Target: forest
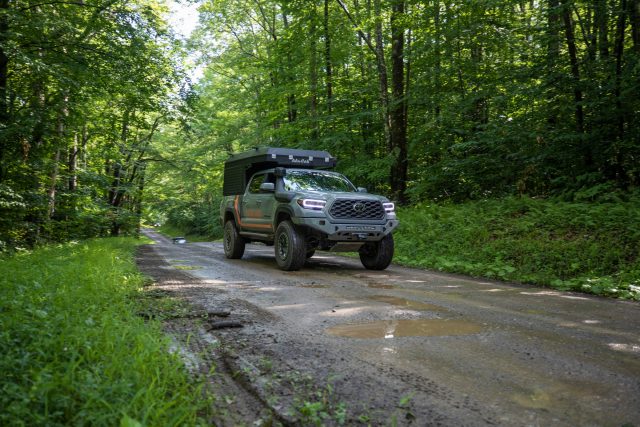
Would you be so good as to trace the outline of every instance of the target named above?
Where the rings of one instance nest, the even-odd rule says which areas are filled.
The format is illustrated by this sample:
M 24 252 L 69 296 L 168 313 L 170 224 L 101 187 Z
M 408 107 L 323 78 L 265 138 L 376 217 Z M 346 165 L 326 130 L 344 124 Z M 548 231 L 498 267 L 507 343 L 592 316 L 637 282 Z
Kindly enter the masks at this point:
M 47 243 L 88 237 L 136 234 L 142 223 L 164 223 L 214 237 L 220 231 L 217 217 L 223 163 L 229 154 L 262 145 L 327 150 L 339 159 L 338 168 L 358 185 L 388 196 L 407 209 L 429 203 L 460 204 L 517 197 L 558 203 L 586 203 L 604 207 L 630 203 L 637 207 L 640 167 L 640 0 L 479 0 L 471 2 L 399 0 L 226 0 L 198 2 L 199 25 L 184 39 L 168 23 L 169 5 L 160 0 L 0 0 L 0 253 Z M 637 261 L 638 236 L 632 238 L 631 262 Z M 202 76 L 193 79 L 194 67 Z
M 371 277 L 384 288 L 401 265 L 483 278 L 481 282 L 462 279 L 475 294 L 446 289 L 440 273 L 410 285 L 427 299 L 443 294 L 447 310 L 466 297 L 474 312 L 492 312 L 516 326 L 484 323 L 483 346 L 491 336 L 521 335 L 528 343 L 510 342 L 506 367 L 515 373 L 539 359 L 557 364 L 546 385 L 523 386 L 532 376 L 512 380 L 496 371 L 491 381 L 507 385 L 508 400 L 527 417 L 554 410 L 553 401 L 619 402 L 620 390 L 597 382 L 606 376 L 616 379 L 638 354 L 638 342 L 616 325 L 634 320 L 587 316 L 584 300 L 628 314 L 640 303 L 640 0 L 0 0 L 0 425 L 203 425 L 232 410 L 233 395 L 209 393 L 214 382 L 238 382 L 236 367 L 227 363 L 241 346 L 265 373 L 254 386 L 268 390 L 281 379 L 293 399 L 304 388 L 313 399 L 300 398 L 300 415 L 322 415 L 314 424 L 333 422 L 324 416 L 334 388 L 329 378 L 317 390 L 272 370 L 273 347 L 251 347 L 250 334 L 213 336 L 190 356 L 179 343 L 202 340 L 205 317 L 181 293 L 157 288 L 138 263 L 147 248 L 147 265 L 196 295 L 197 283 L 182 282 L 180 270 L 201 267 L 156 262 L 141 230 L 150 226 L 170 237 L 212 241 L 222 237 L 219 219 L 223 165 L 230 154 L 261 146 L 326 150 L 338 159 L 337 168 L 357 185 L 394 200 L 400 225 L 395 230 L 394 263 L 387 272 L 347 273 L 363 285 Z M 426 415 L 440 423 L 440 407 L 453 405 L 485 423 L 500 419 L 465 395 L 460 399 L 434 376 L 423 390 L 447 396 Z M 564 337 L 602 336 L 603 349 L 572 359 L 567 343 L 536 333 L 532 322 L 549 325 Z M 524 310 L 520 319 L 488 301 L 523 293 L 543 310 Z M 331 269 L 354 267 L 334 256 L 329 263 L 317 258 L 303 267 L 328 276 L 320 287 L 336 286 Z M 289 326 L 273 335 L 257 323 L 250 328 L 282 347 L 298 341 Z M 196 28 L 178 28 L 171 12 L 177 8 L 198 8 Z M 570 299 L 584 323 L 564 322 L 557 297 Z M 413 392 L 408 392 L 396 406 L 407 413 L 398 422 L 421 424 L 420 413 L 409 412 Z M 234 289 L 229 305 L 244 323 L 248 305 Z M 480 304 L 472 295 L 491 290 L 493 280 L 508 281 L 511 292 L 485 294 Z M 203 245 L 217 269 L 223 256 L 221 243 Z M 212 353 L 205 361 L 230 366 L 197 365 L 201 353 Z M 230 270 L 216 283 L 235 287 Z M 540 339 L 558 346 L 548 354 L 538 346 Z M 606 366 L 589 362 L 600 354 L 610 356 Z M 371 425 L 375 406 L 357 420 Z M 447 375 L 456 366 L 440 351 Z M 407 384 L 403 373 L 399 394 L 425 378 Z M 306 368 L 294 372 L 284 363 L 289 374 L 307 378 Z M 290 285 L 304 277 L 284 271 Z M 584 370 L 589 382 L 568 377 Z M 260 254 L 260 267 L 276 261 Z M 607 301 L 584 293 L 631 301 Z M 323 325 L 303 331 L 306 339 Z M 244 383 L 228 390 L 251 389 Z M 177 252 L 192 246 L 169 246 Z

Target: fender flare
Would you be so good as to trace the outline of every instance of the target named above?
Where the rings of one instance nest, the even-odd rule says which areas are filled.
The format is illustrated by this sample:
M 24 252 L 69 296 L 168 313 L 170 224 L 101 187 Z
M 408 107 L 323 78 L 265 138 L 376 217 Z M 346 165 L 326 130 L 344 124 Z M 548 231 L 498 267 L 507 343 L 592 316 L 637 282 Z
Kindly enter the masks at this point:
M 275 212 L 273 220 L 273 228 L 274 232 L 276 230 L 278 225 L 281 221 L 278 219 L 282 217 L 282 213 L 291 218 L 295 217 L 293 210 L 290 206 L 286 205 L 283 205 L 278 207 Z

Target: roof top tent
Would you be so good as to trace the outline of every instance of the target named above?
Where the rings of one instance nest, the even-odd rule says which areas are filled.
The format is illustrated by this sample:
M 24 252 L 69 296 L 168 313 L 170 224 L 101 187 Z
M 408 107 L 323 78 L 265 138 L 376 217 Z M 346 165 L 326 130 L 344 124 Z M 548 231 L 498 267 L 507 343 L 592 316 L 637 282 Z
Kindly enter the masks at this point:
M 289 167 L 315 169 L 330 169 L 336 166 L 336 158 L 332 157 L 328 152 L 324 151 L 292 149 L 286 148 L 257 147 L 248 151 L 233 155 L 225 162 L 223 194 L 227 196 L 243 194 L 251 176 L 258 171 L 276 167 Z

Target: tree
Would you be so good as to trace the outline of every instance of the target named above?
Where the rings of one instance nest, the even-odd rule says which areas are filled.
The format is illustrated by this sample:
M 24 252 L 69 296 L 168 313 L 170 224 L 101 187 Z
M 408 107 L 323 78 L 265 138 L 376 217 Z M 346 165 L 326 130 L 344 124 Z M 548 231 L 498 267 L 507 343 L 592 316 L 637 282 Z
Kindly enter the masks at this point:
M 0 3 L 0 154 L 0 184 L 24 201 L 24 210 L 0 228 L 0 239 L 7 247 L 61 239 L 133 231 L 137 220 L 135 204 L 136 192 L 143 188 L 144 156 L 161 118 L 167 117 L 176 101 L 176 86 L 181 78 L 178 71 L 180 55 L 162 17 L 166 9 L 153 1 L 99 0 L 76 3 L 60 2 L 46 3 L 21 1 Z

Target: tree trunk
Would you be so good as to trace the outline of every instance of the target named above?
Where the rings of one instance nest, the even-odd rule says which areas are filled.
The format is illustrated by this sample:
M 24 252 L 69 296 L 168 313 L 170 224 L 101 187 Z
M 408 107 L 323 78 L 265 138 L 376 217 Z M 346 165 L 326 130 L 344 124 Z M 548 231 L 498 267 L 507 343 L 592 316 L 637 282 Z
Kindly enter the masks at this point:
M 640 55 L 640 0 L 629 0 L 629 6 L 631 26 L 631 34 L 633 42 L 633 49 L 636 54 Z
M 36 79 L 32 84 L 32 103 L 31 108 L 33 112 L 33 127 L 31 131 L 31 145 L 38 147 L 42 146 L 45 133 L 45 110 L 47 102 L 45 88 L 42 79 Z M 24 159 L 28 158 L 29 154 L 29 148 L 27 147 L 24 151 Z M 43 57 L 44 55 L 42 49 L 39 49 L 38 56 Z
M 0 0 L 0 125 L 7 125 L 9 120 L 8 95 L 7 91 L 8 89 L 8 65 L 9 61 L 7 56 L 3 49 L 7 39 L 9 26 L 8 25 L 7 13 L 9 8 L 9 0 Z M 0 141 L 0 160 L 2 156 L 5 141 Z
M 576 129 L 577 133 L 581 135 L 584 133 L 584 125 L 583 96 L 581 85 L 580 73 L 577 55 L 573 22 L 571 14 L 571 2 L 568 0 L 563 0 L 562 5 L 562 14 L 565 30 L 565 34 L 571 69 L 571 73 L 573 80 L 574 102 Z M 588 153 L 587 157 L 591 156 Z
M 52 219 L 55 213 L 56 207 L 56 189 L 59 169 L 60 153 L 60 149 L 58 148 L 55 153 L 53 160 L 53 164 L 50 176 L 50 183 L 49 188 L 47 192 L 48 208 L 48 213 L 47 218 L 48 220 Z
M 297 106 L 295 92 L 292 90 L 287 96 L 288 115 L 288 119 L 289 123 L 294 123 L 297 119 Z M 290 51 L 287 51 L 287 65 L 288 63 L 287 71 L 284 72 L 286 81 L 289 83 L 289 86 L 293 86 L 295 78 L 296 77 L 292 77 L 294 64 L 292 60 Z M 287 31 L 289 26 L 286 9 L 283 8 L 283 23 L 285 31 Z
M 391 56 L 392 70 L 392 102 L 389 114 L 390 128 L 391 151 L 395 157 L 391 170 L 391 191 L 395 200 L 402 205 L 406 202 L 405 195 L 407 176 L 407 131 L 405 89 L 404 73 L 405 75 L 404 48 L 405 42 L 403 20 L 405 12 L 404 0 L 394 0 L 392 4 L 391 26 L 392 44 Z
M 594 19 L 598 34 L 598 50 L 601 58 L 604 59 L 609 56 L 609 47 L 607 26 L 608 20 L 607 8 L 607 4 L 606 0 L 597 0 L 595 7 L 595 15 Z
M 625 134 L 625 117 L 621 93 L 622 75 L 624 49 L 627 6 L 627 0 L 620 0 L 620 11 L 616 26 L 616 30 L 614 52 L 616 62 L 615 83 L 615 93 L 617 116 L 617 141 L 623 141 Z M 616 149 L 616 159 L 615 170 L 616 180 L 620 183 L 626 178 L 622 166 L 622 160 L 619 153 Z
M 81 160 L 81 167 L 84 169 L 88 168 L 87 167 L 87 146 L 89 138 L 88 129 L 87 130 L 87 125 L 85 122 L 82 127 L 81 140 L 80 152 Z
M 482 129 L 482 125 L 486 125 L 488 122 L 488 103 L 487 99 L 484 95 L 480 96 L 477 91 L 482 89 L 479 86 L 477 82 L 473 92 L 474 99 L 472 109 L 470 114 L 473 125 L 473 131 L 477 132 Z M 471 49 L 471 58 L 474 69 L 474 74 L 480 75 L 479 69 L 480 69 L 484 56 L 483 47 L 477 42 L 473 42 Z
M 134 202 L 135 208 L 135 213 L 137 221 L 136 230 L 136 236 L 140 236 L 141 226 L 142 210 L 143 202 L 142 204 L 145 184 L 146 164 L 142 164 L 139 173 L 138 186 L 138 190 L 137 195 Z
M 55 142 L 57 147 L 55 152 L 52 169 L 50 176 L 50 184 L 48 192 L 48 219 L 53 218 L 56 210 L 56 193 L 61 153 L 65 144 L 66 122 L 69 112 L 68 101 L 69 103 L 69 98 L 68 94 L 63 94 L 62 104 L 58 116 Z
M 386 148 L 389 152 L 393 152 L 393 144 L 391 138 L 391 126 L 389 110 L 388 78 L 384 52 L 384 47 L 382 29 L 382 19 L 380 5 L 380 0 L 374 0 L 374 12 L 376 21 L 374 30 L 376 63 L 378 72 L 379 88 L 379 94 L 384 124 L 384 136 Z
M 9 27 L 6 13 L 9 7 L 9 0 L 0 0 L 0 127 L 4 128 L 10 123 L 8 97 L 8 66 L 9 62 L 6 54 L 3 49 L 6 42 Z M 0 184 L 4 179 L 6 174 L 4 158 L 8 147 L 8 141 L 4 138 L 0 138 Z
M 440 18 L 440 1 L 436 0 L 434 3 L 434 35 L 435 39 L 434 44 L 434 58 L 435 62 L 434 77 L 434 97 L 435 101 L 434 114 L 437 120 L 439 119 L 441 112 L 440 96 L 441 90 L 441 74 L 442 70 L 440 46 L 440 37 L 441 33 Z
M 324 39 L 324 56 L 325 62 L 326 84 L 327 111 L 330 115 L 332 113 L 333 91 L 333 74 L 331 56 L 331 37 L 329 29 L 329 0 L 324 0 L 324 13 L 323 17 Z
M 555 91 L 557 80 L 556 75 L 556 67 L 560 53 L 560 43 L 561 39 L 560 34 L 561 22 L 559 9 L 560 5 L 559 0 L 547 0 L 547 27 L 546 31 L 547 43 L 546 70 L 547 86 L 551 89 L 547 90 L 547 101 L 549 108 L 549 113 L 547 117 L 547 122 L 550 127 L 555 127 L 558 122 L 557 102 L 555 100 Z
M 627 0 L 620 0 L 620 10 L 616 26 L 614 53 L 616 62 L 615 83 L 615 93 L 619 116 L 619 133 L 618 138 L 623 139 L 623 124 L 621 100 L 621 84 L 624 48 L 625 30 L 626 24 L 627 4 Z
M 318 140 L 319 136 L 318 115 L 317 111 L 318 107 L 318 81 L 317 58 L 317 36 L 316 13 L 315 4 L 310 14 L 309 19 L 310 56 L 309 67 L 310 96 L 309 105 L 311 120 L 311 139 L 314 144 Z
M 121 225 L 119 215 L 120 208 L 122 203 L 123 194 L 122 183 L 124 179 L 124 169 L 122 160 L 118 159 L 112 164 L 114 165 L 108 167 L 108 173 L 112 172 L 112 182 L 108 194 L 108 202 L 112 208 L 112 212 L 111 235 L 115 237 L 120 234 Z M 127 143 L 129 132 L 129 122 L 133 114 L 127 108 L 123 114 L 122 126 L 120 140 L 121 147 L 125 147 Z M 124 148 L 121 148 L 121 153 L 124 154 Z
M 67 170 L 68 168 L 68 188 L 70 192 L 74 192 L 77 187 L 77 177 L 76 173 L 77 167 L 77 161 L 79 149 L 78 148 L 78 134 L 79 133 L 75 132 L 72 146 L 69 148 L 68 155 Z

